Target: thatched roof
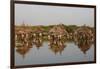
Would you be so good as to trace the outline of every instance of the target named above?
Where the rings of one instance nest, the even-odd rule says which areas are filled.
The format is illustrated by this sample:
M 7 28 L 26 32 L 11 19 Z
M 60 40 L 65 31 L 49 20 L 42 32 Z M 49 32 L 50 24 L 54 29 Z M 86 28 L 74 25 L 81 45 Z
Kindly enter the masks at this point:
M 68 33 L 65 28 L 62 24 L 58 24 L 60 25 L 56 25 L 51 29 L 50 29 L 49 33 L 52 33 L 56 35 L 64 35 L 68 34 Z
M 28 33 L 32 32 L 32 29 L 30 28 L 18 27 L 20 28 L 15 28 L 15 34 L 24 33 Z
M 90 30 L 88 27 L 84 26 L 82 27 L 81 27 L 76 30 L 75 29 L 75 34 L 77 34 L 81 32 L 88 35 L 92 34 L 91 28 Z
M 40 26 L 36 26 L 38 27 L 34 28 L 32 32 L 35 32 L 39 33 L 44 31 L 44 29 Z

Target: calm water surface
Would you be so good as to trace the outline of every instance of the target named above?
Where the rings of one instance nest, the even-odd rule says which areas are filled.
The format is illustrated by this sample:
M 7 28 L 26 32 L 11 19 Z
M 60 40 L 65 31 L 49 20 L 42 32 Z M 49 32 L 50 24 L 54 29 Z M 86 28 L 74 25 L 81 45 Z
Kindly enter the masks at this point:
M 19 50 L 16 50 L 19 48 L 15 48 L 15 65 L 28 65 L 43 64 L 47 64 L 58 63 L 62 63 L 67 62 L 65 63 L 69 62 L 67 63 L 72 62 L 77 62 L 90 61 L 94 61 L 94 44 L 86 45 L 84 46 L 86 47 L 80 46 L 74 42 L 65 42 L 64 44 L 65 46 L 60 47 L 62 48 L 57 48 L 56 46 L 50 47 L 49 43 L 50 44 L 48 41 L 44 41 L 41 45 L 40 43 L 40 46 L 35 44 L 31 45 L 33 46 L 27 49 L 27 47 L 24 52 Z

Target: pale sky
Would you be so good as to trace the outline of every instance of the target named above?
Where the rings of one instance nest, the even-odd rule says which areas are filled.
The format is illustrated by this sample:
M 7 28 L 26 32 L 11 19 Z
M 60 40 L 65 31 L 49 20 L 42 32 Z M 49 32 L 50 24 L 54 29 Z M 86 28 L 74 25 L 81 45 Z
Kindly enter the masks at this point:
M 85 25 L 93 27 L 94 25 L 94 8 L 86 8 L 80 7 L 82 8 L 76 7 L 66 7 L 54 6 L 40 5 L 36 5 L 32 4 L 34 5 L 24 4 L 15 4 L 15 24 L 18 25 L 22 24 L 24 22 L 25 24 L 34 25 L 53 25 L 63 23 L 61 24 L 70 25 L 76 25 L 80 26 L 85 24 Z

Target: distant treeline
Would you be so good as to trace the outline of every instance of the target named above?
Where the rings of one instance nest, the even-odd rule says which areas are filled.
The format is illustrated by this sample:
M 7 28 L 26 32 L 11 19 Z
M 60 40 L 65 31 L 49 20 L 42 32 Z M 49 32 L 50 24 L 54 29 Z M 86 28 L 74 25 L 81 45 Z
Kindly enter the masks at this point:
M 35 28 L 40 27 L 44 29 L 44 30 L 48 32 L 49 30 L 55 26 L 57 25 L 50 25 L 46 26 L 42 25 L 36 26 L 25 26 L 21 25 L 19 26 L 14 26 L 17 28 L 21 28 L 25 27 L 26 28 L 30 28 L 34 30 Z M 68 33 L 72 33 L 77 29 L 84 26 L 86 25 L 81 26 L 73 25 L 66 25 L 62 24 Z M 87 27 L 93 31 L 94 31 L 94 27 L 85 26 Z

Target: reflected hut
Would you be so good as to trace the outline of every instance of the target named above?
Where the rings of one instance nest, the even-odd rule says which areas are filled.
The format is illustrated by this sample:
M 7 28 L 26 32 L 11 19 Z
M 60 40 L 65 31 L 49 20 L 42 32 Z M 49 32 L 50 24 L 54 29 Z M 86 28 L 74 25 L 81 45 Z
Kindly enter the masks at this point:
M 63 44 L 64 45 L 60 45 L 59 43 L 57 44 L 50 44 L 50 50 L 55 53 L 55 55 L 58 53 L 62 54 L 63 51 L 66 46 Z
M 29 52 L 30 48 L 26 46 L 20 46 L 22 47 L 18 47 L 16 50 L 16 52 L 20 54 L 21 56 L 22 54 L 23 59 L 28 52 Z
M 39 39 L 33 39 L 33 43 L 37 48 L 38 50 L 41 46 L 42 48 L 43 41 L 40 37 Z
M 54 52 L 55 54 L 59 53 L 62 54 L 62 52 L 66 46 L 64 45 L 66 37 L 68 36 L 68 33 L 65 28 L 63 24 L 58 24 L 60 25 L 55 25 L 54 27 L 49 30 L 49 33 L 48 37 L 50 44 L 49 43 L 50 49 L 50 50 Z
M 88 27 L 87 26 L 83 26 L 79 28 L 74 32 L 74 40 L 75 42 L 83 53 L 86 54 L 86 50 L 87 52 L 90 48 L 93 41 L 94 41 L 93 34 L 92 30 Z
M 90 48 L 92 44 L 91 42 L 87 41 L 81 42 L 81 41 L 77 43 L 78 48 L 85 54 L 86 54 L 86 53 Z
M 43 41 L 43 38 L 44 34 L 43 36 L 44 32 L 44 28 L 43 30 L 42 26 L 36 26 L 33 30 L 32 32 L 34 40 L 33 38 L 33 45 L 34 43 L 38 50 L 42 45 Z

